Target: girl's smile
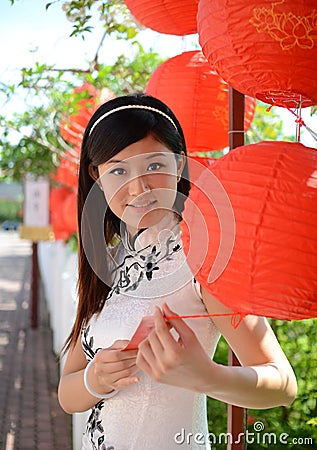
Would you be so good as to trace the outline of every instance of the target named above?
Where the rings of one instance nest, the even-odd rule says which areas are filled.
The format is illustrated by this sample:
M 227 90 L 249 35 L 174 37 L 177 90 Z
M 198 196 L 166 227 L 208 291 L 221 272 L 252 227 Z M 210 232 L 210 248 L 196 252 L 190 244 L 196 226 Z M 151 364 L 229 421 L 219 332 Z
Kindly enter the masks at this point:
M 144 199 L 143 201 L 140 201 L 128 204 L 127 207 L 135 208 L 134 209 L 137 214 L 138 213 L 144 213 L 150 210 L 157 202 L 156 200 L 148 200 Z

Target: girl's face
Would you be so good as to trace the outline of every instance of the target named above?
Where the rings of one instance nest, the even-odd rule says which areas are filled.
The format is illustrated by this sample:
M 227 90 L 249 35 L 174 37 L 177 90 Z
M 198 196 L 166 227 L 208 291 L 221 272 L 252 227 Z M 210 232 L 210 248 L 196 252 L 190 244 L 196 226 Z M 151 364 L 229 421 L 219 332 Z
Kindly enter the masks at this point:
M 125 148 L 108 161 L 98 166 L 100 179 L 106 200 L 113 213 L 126 223 L 128 231 L 133 235 L 139 228 L 147 228 L 156 224 L 172 209 L 176 198 L 178 177 L 182 172 L 184 165 L 184 155 L 177 159 L 174 153 L 163 144 L 154 139 L 151 134 L 141 140 Z

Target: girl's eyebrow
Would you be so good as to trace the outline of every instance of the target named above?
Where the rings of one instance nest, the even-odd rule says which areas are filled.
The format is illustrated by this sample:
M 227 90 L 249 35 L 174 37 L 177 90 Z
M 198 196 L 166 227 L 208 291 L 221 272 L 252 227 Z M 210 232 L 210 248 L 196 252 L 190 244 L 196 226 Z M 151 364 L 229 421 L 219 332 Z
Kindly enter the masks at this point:
M 107 161 L 106 162 L 105 164 L 122 163 L 126 163 L 126 161 L 124 160 L 120 160 L 112 159 Z
M 153 153 L 146 157 L 147 160 L 153 158 L 161 156 L 166 157 L 167 157 L 166 152 L 155 152 L 157 153 Z M 121 160 L 111 159 L 107 161 L 106 160 L 106 164 L 123 163 L 127 163 L 127 160 Z M 130 159 L 129 157 L 128 159 Z
M 151 154 L 144 159 L 149 159 L 161 156 L 167 157 L 166 153 L 168 152 L 158 152 Z

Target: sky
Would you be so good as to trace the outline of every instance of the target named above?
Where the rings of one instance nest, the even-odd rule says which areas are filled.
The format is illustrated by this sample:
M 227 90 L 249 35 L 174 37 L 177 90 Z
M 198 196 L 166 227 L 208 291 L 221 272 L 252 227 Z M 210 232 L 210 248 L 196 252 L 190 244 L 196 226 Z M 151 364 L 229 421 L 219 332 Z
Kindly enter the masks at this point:
M 36 61 L 48 64 L 53 64 L 59 69 L 72 67 L 83 68 L 87 67 L 87 61 L 92 60 L 103 33 L 102 24 L 96 21 L 93 32 L 86 35 L 85 41 L 80 37 L 68 37 L 72 31 L 72 23 L 67 20 L 64 12 L 61 8 L 61 2 L 54 3 L 46 12 L 45 5 L 50 0 L 16 0 L 12 7 L 10 0 L 0 0 L 0 47 L 1 51 L 0 66 L 0 83 L 19 81 L 19 70 L 23 67 L 32 67 Z M 187 50 L 192 50 L 197 42 L 197 36 L 193 35 L 183 38 L 176 36 L 160 34 L 150 30 L 145 30 L 139 38 L 145 50 L 151 48 L 166 57 L 171 57 Z M 99 54 L 99 61 L 105 64 L 111 64 L 119 54 L 130 51 L 128 45 L 123 41 L 112 41 L 106 40 L 104 45 Z M 281 108 L 277 108 L 283 120 L 285 133 L 295 135 L 296 127 L 294 118 L 288 111 Z M 316 116 L 311 118 L 309 112 L 310 108 L 304 108 L 303 113 L 303 118 L 306 124 L 317 132 Z M 0 114 L 4 112 L 9 114 L 20 107 L 18 98 L 14 104 L 3 106 L 4 99 L 0 97 Z M 305 132 L 301 132 L 301 141 L 306 145 L 316 146 L 316 142 Z

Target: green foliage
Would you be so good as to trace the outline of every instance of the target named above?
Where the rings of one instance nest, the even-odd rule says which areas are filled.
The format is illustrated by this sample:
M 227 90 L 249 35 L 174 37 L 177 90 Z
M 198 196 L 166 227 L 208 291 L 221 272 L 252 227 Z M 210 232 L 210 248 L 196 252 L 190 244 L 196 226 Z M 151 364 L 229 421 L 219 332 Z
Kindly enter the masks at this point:
M 85 76 L 85 80 L 89 82 L 99 89 L 103 87 L 107 87 L 117 95 L 124 95 L 136 92 L 143 92 L 148 81 L 151 75 L 158 65 L 162 63 L 164 59 L 157 52 L 146 52 L 138 41 L 131 41 L 131 52 L 134 57 L 130 58 L 123 54 L 119 55 L 117 59 L 113 65 L 100 65 L 98 72 L 89 73 Z
M 1 223 L 7 220 L 12 221 L 19 221 L 21 220 L 20 213 L 22 205 L 22 203 L 18 201 L 0 199 L 0 223 Z
M 92 32 L 93 28 L 92 22 L 93 18 L 97 17 L 103 22 L 108 34 L 113 34 L 118 39 L 130 39 L 135 37 L 138 32 L 138 28 L 134 20 L 129 13 L 122 0 L 76 0 L 64 1 L 56 0 L 46 4 L 46 9 L 57 3 L 62 3 L 62 7 L 68 20 L 73 23 L 73 30 L 70 36 L 80 36 L 84 39 L 86 33 Z
M 3 173 L 2 178 L 18 181 L 22 181 L 26 173 L 31 172 L 39 176 L 45 176 L 49 174 L 58 163 L 58 156 L 61 138 L 52 125 L 52 119 L 49 108 L 41 107 L 33 107 L 23 113 L 15 114 L 12 121 L 0 116 L 0 125 L 4 131 L 0 138 L 0 145 L 1 149 L 0 158 L 0 168 Z M 10 130 L 15 130 L 19 132 L 20 139 L 16 144 L 12 144 L 10 138 Z
M 77 232 L 71 235 L 67 241 L 67 244 L 70 250 L 74 253 L 78 251 L 78 236 Z
M 317 113 L 317 105 L 313 106 L 311 108 L 311 115 L 313 115 Z
M 227 405 L 224 403 L 217 400 L 211 398 L 207 398 L 207 404 L 208 420 L 209 432 L 214 433 L 217 437 L 221 433 L 226 432 L 227 428 Z M 228 365 L 228 345 L 223 337 L 221 336 L 214 356 L 214 360 L 218 363 L 224 365 Z M 225 445 L 222 447 L 217 445 L 217 449 L 226 449 Z
M 157 53 L 145 51 L 139 42 L 134 39 L 138 32 L 137 26 L 122 1 L 102 1 L 74 0 L 62 3 L 67 16 L 71 21 L 75 22 L 75 29 L 72 34 L 84 34 L 92 17 L 89 12 L 98 7 L 100 19 L 104 22 L 105 33 L 100 43 L 94 59 L 86 69 L 70 69 L 59 70 L 52 66 L 38 62 L 32 67 L 22 69 L 21 73 L 20 82 L 15 85 L 0 84 L 0 93 L 6 97 L 6 102 L 13 101 L 16 95 L 25 98 L 26 110 L 22 112 L 17 112 L 10 118 L 0 115 L 0 179 L 10 179 L 20 181 L 28 171 L 37 175 L 47 176 L 58 167 L 60 157 L 66 152 L 71 151 L 70 145 L 61 138 L 59 130 L 59 124 L 62 119 L 78 111 L 78 106 L 83 99 L 89 100 L 90 95 L 88 91 L 74 93 L 74 88 L 80 86 L 87 81 L 100 91 L 104 86 L 112 90 L 116 96 L 143 90 L 150 76 L 156 68 L 163 60 Z M 130 40 L 131 50 L 129 56 L 119 55 L 113 65 L 103 65 L 98 62 L 98 53 L 106 35 L 111 35 L 118 39 Z M 90 102 L 84 102 L 88 108 Z
M 133 43 L 133 47 L 137 49 L 133 59 L 129 60 L 126 56 L 120 55 L 114 65 L 100 65 L 99 70 L 82 74 L 72 74 L 73 77 L 71 81 L 69 75 L 62 72 L 55 74 L 52 68 L 48 67 L 44 70 L 42 64 L 22 72 L 22 80 L 17 89 L 22 87 L 32 93 L 34 104 L 30 105 L 28 110 L 22 113 L 16 113 L 13 118 L 9 120 L 5 116 L 0 116 L 0 127 L 3 131 L 0 135 L 0 167 L 5 176 L 18 181 L 23 178 L 26 172 L 30 172 L 40 175 L 46 176 L 58 166 L 59 155 L 68 150 L 69 146 L 61 137 L 59 131 L 59 123 L 63 115 L 67 116 L 76 112 L 80 101 L 84 98 L 90 97 L 87 91 L 74 93 L 74 88 L 88 81 L 98 89 L 108 86 L 117 96 L 143 90 L 151 74 L 162 61 L 157 53 L 146 53 L 140 44 Z M 21 137 L 17 144 L 12 144 L 12 130 L 17 132 Z M 36 103 L 44 105 L 36 107 Z
M 283 123 L 280 117 L 277 112 L 272 109 L 268 108 L 268 105 L 260 101 L 257 101 L 256 106 L 255 114 L 250 128 L 245 135 L 245 144 L 250 144 L 259 142 L 265 140 L 277 140 L 294 141 L 294 137 L 289 136 L 285 136 L 283 129 Z
M 248 410 L 248 423 L 247 428 L 250 433 L 255 433 L 255 441 L 249 440 L 248 449 L 255 450 L 272 448 L 268 438 L 263 437 L 265 433 L 273 433 L 276 437 L 276 443 L 273 449 L 280 450 L 286 449 L 286 445 L 280 442 L 280 436 L 284 433 L 288 434 L 288 443 L 287 448 L 294 449 L 312 449 L 317 440 L 317 391 L 316 387 L 317 373 L 317 353 L 313 347 L 317 339 L 317 319 L 313 319 L 298 321 L 283 321 L 268 319 L 285 353 L 292 365 L 298 381 L 298 394 L 292 405 L 287 407 L 278 407 L 265 410 Z M 221 433 L 226 432 L 227 427 L 226 418 L 227 414 L 226 405 L 213 399 L 208 398 L 209 430 L 217 436 Z M 227 343 L 221 338 L 214 358 L 218 363 L 227 364 Z M 265 427 L 262 433 L 256 433 L 252 424 L 260 420 Z M 225 450 L 227 445 L 217 444 L 217 450 Z

